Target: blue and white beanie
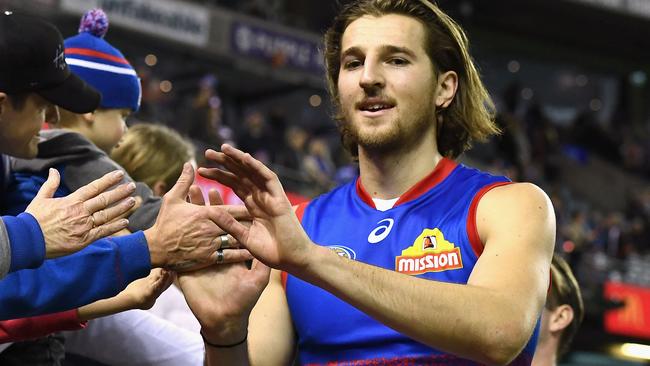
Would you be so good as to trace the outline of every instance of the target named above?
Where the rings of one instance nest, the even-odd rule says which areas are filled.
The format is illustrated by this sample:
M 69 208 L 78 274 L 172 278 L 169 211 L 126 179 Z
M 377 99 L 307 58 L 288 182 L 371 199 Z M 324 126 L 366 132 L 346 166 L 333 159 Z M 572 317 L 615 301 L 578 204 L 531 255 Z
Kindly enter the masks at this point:
M 115 109 L 128 108 L 136 112 L 140 106 L 141 96 L 141 88 L 140 81 L 134 69 L 124 57 L 122 53 L 103 39 L 108 30 L 108 18 L 102 9 L 94 9 L 85 13 L 82 17 L 78 35 L 68 38 L 64 41 L 66 61 L 72 71 L 81 78 L 102 93 L 100 108 Z

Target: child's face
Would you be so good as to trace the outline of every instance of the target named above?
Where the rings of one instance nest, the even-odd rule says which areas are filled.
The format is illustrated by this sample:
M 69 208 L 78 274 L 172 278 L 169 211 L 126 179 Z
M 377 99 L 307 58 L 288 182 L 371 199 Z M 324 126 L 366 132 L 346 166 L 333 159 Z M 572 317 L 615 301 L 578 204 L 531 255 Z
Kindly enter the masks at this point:
M 108 154 L 110 154 L 113 148 L 118 144 L 122 137 L 126 132 L 127 128 L 126 123 L 126 118 L 130 115 L 131 111 L 130 109 L 102 109 L 96 111 L 92 131 L 92 142 Z

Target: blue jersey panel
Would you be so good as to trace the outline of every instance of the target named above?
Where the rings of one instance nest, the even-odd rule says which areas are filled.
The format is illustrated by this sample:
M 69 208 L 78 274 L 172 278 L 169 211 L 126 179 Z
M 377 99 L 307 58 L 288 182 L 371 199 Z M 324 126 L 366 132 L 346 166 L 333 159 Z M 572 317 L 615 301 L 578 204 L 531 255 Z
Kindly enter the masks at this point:
M 302 223 L 310 238 L 318 244 L 329 247 L 347 258 L 409 275 L 431 280 L 465 284 L 478 258 L 470 241 L 467 222 L 473 200 L 481 190 L 492 185 L 508 182 L 507 178 L 493 176 L 458 164 L 447 177 L 419 196 L 384 212 L 376 210 L 361 199 L 354 183 L 347 184 L 312 201 L 305 210 Z M 408 360 L 409 364 L 464 364 L 471 365 L 475 363 L 432 349 L 389 328 L 320 288 L 289 275 L 286 284 L 287 299 L 297 333 L 301 364 L 344 364 L 364 361 L 398 365 Z M 520 358 L 523 364 L 529 363 L 536 343 L 536 334 Z

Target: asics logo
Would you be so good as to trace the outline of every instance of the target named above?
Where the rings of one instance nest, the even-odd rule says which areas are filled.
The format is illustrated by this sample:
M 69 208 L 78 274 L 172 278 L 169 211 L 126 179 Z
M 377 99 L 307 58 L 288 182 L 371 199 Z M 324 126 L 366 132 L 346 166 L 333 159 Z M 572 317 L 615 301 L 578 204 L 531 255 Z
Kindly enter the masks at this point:
M 368 237 L 368 242 L 372 244 L 378 243 L 385 239 L 390 233 L 394 223 L 393 219 L 388 218 L 380 221 L 376 224 L 386 223 L 384 225 L 380 225 L 371 232 Z

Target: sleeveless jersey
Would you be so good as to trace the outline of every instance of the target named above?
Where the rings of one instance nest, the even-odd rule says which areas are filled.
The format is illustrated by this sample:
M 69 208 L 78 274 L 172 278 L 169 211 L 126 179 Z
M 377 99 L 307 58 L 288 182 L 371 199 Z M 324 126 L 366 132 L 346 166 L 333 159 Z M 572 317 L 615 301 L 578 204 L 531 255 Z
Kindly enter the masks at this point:
M 302 216 L 303 227 L 314 242 L 327 247 L 350 259 L 417 277 L 465 285 L 483 248 L 475 226 L 476 208 L 481 197 L 491 188 L 510 183 L 507 178 L 494 176 L 460 165 L 449 159 L 443 159 L 432 173 L 400 197 L 393 208 L 383 212 L 376 210 L 371 198 L 364 190 L 359 180 L 340 187 L 312 201 L 305 207 L 299 207 L 297 214 Z M 298 341 L 299 361 L 303 365 L 478 365 L 478 363 L 436 350 L 411 339 L 384 325 L 324 290 L 286 274 L 286 294 Z M 536 344 L 539 328 L 539 321 L 532 338 L 512 365 L 530 365 Z M 423 312 L 437 311 L 432 308 L 421 308 Z

